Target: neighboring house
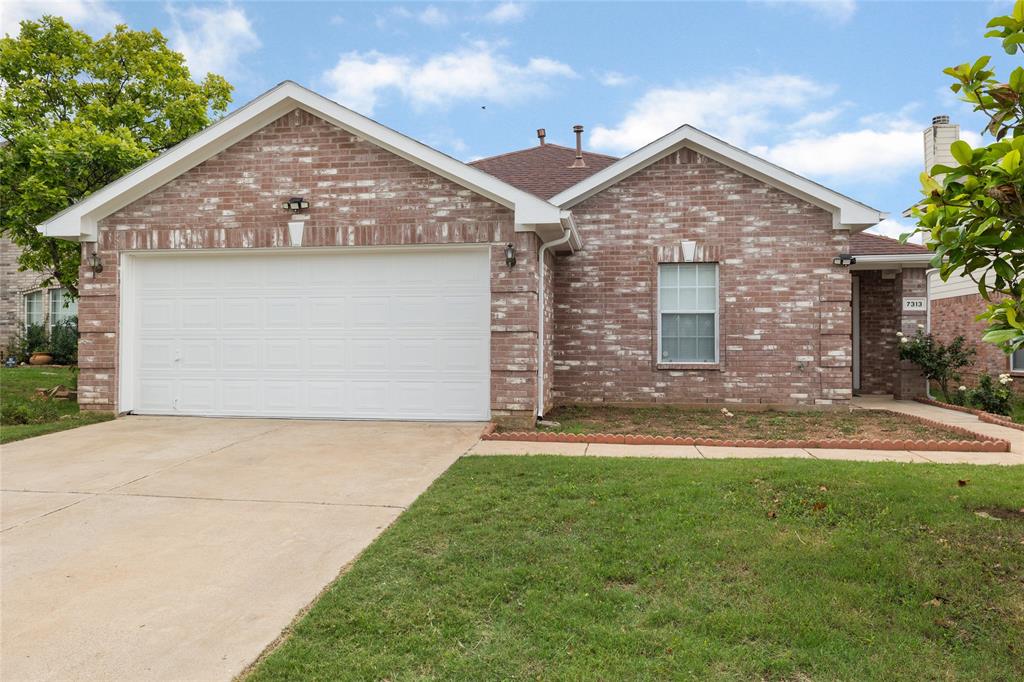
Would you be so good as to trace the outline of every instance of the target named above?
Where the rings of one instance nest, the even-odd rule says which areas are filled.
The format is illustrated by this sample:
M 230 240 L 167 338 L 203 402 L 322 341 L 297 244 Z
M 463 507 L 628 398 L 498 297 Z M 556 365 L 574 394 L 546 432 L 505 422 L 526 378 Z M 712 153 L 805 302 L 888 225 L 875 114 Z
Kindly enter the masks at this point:
M 22 249 L 5 237 L 0 237 L 0 351 L 6 349 L 11 341 L 30 324 L 45 325 L 51 329 L 54 324 L 77 314 L 77 301 L 66 298 L 65 290 L 59 287 L 41 287 L 47 275 L 31 270 L 20 271 L 18 261 Z
M 905 397 L 923 394 L 925 384 L 914 368 L 898 360 L 895 332 L 912 333 L 927 317 L 925 267 L 929 254 L 860 232 L 881 220 L 882 213 L 686 125 L 622 159 L 582 151 L 579 128 L 576 150 L 547 144 L 466 165 L 289 81 L 41 225 L 44 234 L 82 242 L 79 399 L 85 408 L 135 413 L 388 419 L 528 420 L 561 402 L 839 404 L 849 401 L 856 385 Z
M 931 329 L 936 338 L 946 344 L 958 336 L 964 336 L 978 351 L 972 365 L 961 372 L 963 380 L 968 384 L 976 384 L 979 374 L 988 373 L 994 377 L 1007 372 L 1024 378 L 1024 349 L 1009 356 L 993 344 L 981 341 L 987 324 L 974 318 L 986 309 L 987 303 L 978 291 L 978 285 L 970 278 L 955 273 L 944 282 L 936 269 L 929 273 L 929 294 L 932 311 Z M 930 154 L 926 145 L 925 170 L 930 169 L 934 164 L 957 165 L 948 147 L 959 138 L 959 126 L 943 116 L 935 119 L 933 127 L 937 141 L 936 150 Z M 1024 390 L 1024 381 L 1018 381 L 1017 390 Z

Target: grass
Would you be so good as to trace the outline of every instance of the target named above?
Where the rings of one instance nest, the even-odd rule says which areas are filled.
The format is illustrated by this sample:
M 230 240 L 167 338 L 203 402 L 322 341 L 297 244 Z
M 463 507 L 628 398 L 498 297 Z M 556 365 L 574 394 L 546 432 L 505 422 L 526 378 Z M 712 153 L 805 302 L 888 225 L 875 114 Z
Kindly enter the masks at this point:
M 108 420 L 113 416 L 105 413 L 80 412 L 77 403 L 67 400 L 35 401 L 35 388 L 50 388 L 60 385 L 70 386 L 74 384 L 73 368 L 54 366 L 23 366 L 14 368 L 0 368 L 0 412 L 7 414 L 16 409 L 24 414 L 32 423 L 0 425 L 0 443 L 7 443 L 36 436 Z
M 714 461 L 538 457 L 469 457 L 456 463 L 322 595 L 285 641 L 252 671 L 250 680 L 664 680 L 1007 680 L 1024 678 L 1024 513 L 1024 468 L 763 460 Z
M 865 438 L 959 440 L 977 440 L 981 438 L 926 424 L 910 416 L 882 410 L 819 410 L 785 411 L 780 410 L 744 411 L 737 408 L 731 417 L 722 413 L 720 409 L 683 407 L 667 405 L 636 407 L 593 405 L 573 405 L 554 409 L 546 415 L 546 420 L 559 424 L 553 427 L 538 426 L 537 430 L 579 434 L 586 433 L 630 434 L 661 436 L 682 436 L 695 438 L 780 440 Z

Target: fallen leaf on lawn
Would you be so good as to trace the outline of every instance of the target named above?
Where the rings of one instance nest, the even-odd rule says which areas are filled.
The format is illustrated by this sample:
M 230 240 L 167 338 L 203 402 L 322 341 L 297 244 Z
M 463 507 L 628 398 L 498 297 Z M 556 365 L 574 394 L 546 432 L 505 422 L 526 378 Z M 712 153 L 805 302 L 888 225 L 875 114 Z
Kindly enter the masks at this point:
M 942 601 L 938 598 L 933 598 L 933 599 L 923 602 L 922 606 L 927 607 L 939 607 L 942 605 Z
M 949 619 L 943 618 L 934 620 L 935 624 L 941 627 L 949 629 L 955 626 L 955 622 Z
M 767 513 L 768 518 L 776 518 L 777 514 L 775 510 L 769 510 Z
M 975 515 L 981 518 L 992 520 L 1001 521 L 1001 519 L 990 514 L 984 511 L 974 511 Z
M 821 485 L 820 487 L 819 485 L 819 491 L 823 492 L 827 492 L 828 490 L 828 489 L 825 485 Z
M 813 511 L 818 512 L 823 511 L 826 507 L 827 505 L 823 502 L 817 502 L 812 507 Z
M 961 479 L 957 482 L 959 487 L 963 487 L 968 485 L 969 481 L 969 479 L 965 480 L 966 479 Z

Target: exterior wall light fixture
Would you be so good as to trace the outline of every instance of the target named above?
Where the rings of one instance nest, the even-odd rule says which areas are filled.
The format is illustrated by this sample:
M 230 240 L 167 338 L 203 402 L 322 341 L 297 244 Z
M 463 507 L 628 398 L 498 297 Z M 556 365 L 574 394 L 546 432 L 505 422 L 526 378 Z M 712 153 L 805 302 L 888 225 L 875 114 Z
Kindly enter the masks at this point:
M 302 197 L 293 197 L 282 204 L 282 208 L 296 213 L 302 210 L 309 208 L 309 202 Z
M 517 264 L 516 251 L 515 246 L 511 243 L 507 243 L 505 247 L 505 261 L 510 269 Z
M 88 264 L 94 274 L 100 274 L 103 270 L 103 264 L 98 254 L 98 250 L 94 248 L 88 260 Z
M 846 267 L 856 264 L 856 257 L 846 253 L 841 253 L 832 259 L 833 264 L 837 266 Z

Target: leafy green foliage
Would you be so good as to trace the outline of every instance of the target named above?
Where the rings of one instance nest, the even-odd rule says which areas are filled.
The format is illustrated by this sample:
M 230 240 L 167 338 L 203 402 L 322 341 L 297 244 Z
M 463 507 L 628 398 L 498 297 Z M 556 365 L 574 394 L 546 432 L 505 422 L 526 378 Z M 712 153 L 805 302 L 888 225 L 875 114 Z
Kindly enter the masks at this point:
M 76 387 L 78 367 L 34 366 L 22 366 L 14 368 L 0 368 L 0 420 L 3 424 L 0 430 L 0 444 L 105 421 L 115 417 L 112 413 L 89 411 L 80 412 L 78 404 L 73 400 L 40 400 L 35 397 L 37 389 L 50 389 L 57 386 Z
M 997 379 L 993 379 L 988 373 L 980 375 L 978 386 L 967 391 L 967 405 L 994 414 L 1008 416 L 1012 414 L 1012 407 L 1015 396 L 1009 387 L 1013 381 L 1009 374 L 1000 375 Z
M 60 364 L 73 364 L 77 363 L 78 345 L 78 336 L 77 317 L 59 321 L 54 325 L 50 335 L 50 347 L 55 363 Z
M 200 83 L 193 82 L 182 55 L 170 49 L 160 31 L 132 31 L 122 24 L 100 39 L 95 40 L 58 17 L 45 16 L 39 21 L 22 21 L 19 36 L 0 39 L 0 135 L 9 143 L 0 148 L 0 231 L 25 249 L 19 265 L 51 275 L 44 286 L 56 281 L 77 295 L 79 245 L 39 235 L 35 226 L 208 125 L 212 116 L 222 115 L 230 101 L 231 87 L 223 77 L 208 73 Z
M 990 303 L 980 317 L 989 323 L 983 339 L 1010 353 L 1024 346 L 1024 163 L 1024 67 L 1014 68 L 1006 82 L 1001 82 L 988 67 L 990 57 L 984 56 L 972 63 L 965 63 L 943 71 L 956 81 L 950 88 L 990 119 L 985 131 L 995 138 L 993 143 L 974 149 L 965 141 L 957 141 L 950 150 L 959 166 L 936 165 L 921 175 L 923 198 L 912 210 L 919 223 L 915 231 L 925 234 L 927 246 L 936 253 L 931 265 L 937 267 L 943 280 L 960 273 L 976 281 L 981 295 Z M 1017 0 L 1011 15 L 993 18 L 986 36 L 999 38 L 1009 55 L 1024 53 L 1024 0 Z
M 913 337 L 904 336 L 901 331 L 896 333 L 899 339 L 899 354 L 901 359 L 908 360 L 918 366 L 927 380 L 937 382 L 944 395 L 950 395 L 949 382 L 959 379 L 959 370 L 971 364 L 976 351 L 973 346 L 967 346 L 964 336 L 958 336 L 946 345 L 935 339 L 933 335 L 925 333 L 920 327 Z

